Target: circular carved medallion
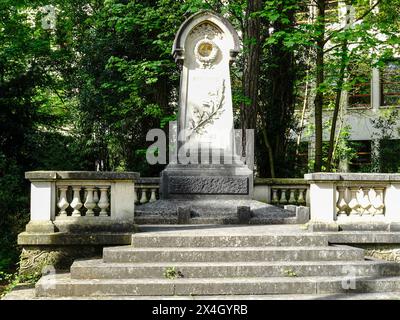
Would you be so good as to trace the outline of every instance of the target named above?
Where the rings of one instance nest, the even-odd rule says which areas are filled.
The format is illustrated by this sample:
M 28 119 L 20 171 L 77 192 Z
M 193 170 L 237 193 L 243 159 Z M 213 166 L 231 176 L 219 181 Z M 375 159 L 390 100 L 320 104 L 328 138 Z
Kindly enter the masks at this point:
M 200 40 L 197 44 L 195 48 L 195 55 L 198 61 L 202 64 L 203 68 L 210 67 L 211 67 L 212 63 L 216 60 L 218 54 L 218 50 L 219 50 L 216 44 L 212 41 L 206 37 L 205 39 Z

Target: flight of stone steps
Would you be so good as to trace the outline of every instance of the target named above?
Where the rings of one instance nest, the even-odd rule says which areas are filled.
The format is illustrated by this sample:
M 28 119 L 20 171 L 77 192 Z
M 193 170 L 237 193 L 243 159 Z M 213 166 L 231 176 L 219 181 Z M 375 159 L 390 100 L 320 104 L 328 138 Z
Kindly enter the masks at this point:
M 296 295 L 300 294 L 329 295 L 362 292 L 400 292 L 400 264 L 364 258 L 364 250 L 348 246 L 328 245 L 327 236 L 309 233 L 299 234 L 253 234 L 249 231 L 242 234 L 227 235 L 204 232 L 198 236 L 195 231 L 191 233 L 145 232 L 132 235 L 132 246 L 109 247 L 104 249 L 102 259 L 78 260 L 72 265 L 70 273 L 44 276 L 36 285 L 36 297 L 97 297 L 156 296 L 200 296 L 223 295 Z

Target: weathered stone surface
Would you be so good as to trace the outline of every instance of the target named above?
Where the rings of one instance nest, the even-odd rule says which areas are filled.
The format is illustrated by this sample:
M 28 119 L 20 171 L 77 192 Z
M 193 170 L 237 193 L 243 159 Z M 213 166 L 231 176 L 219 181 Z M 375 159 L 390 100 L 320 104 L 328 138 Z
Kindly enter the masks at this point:
M 178 224 L 188 224 L 190 221 L 191 215 L 191 211 L 190 207 L 186 206 L 187 207 L 178 207 L 177 212 L 178 220 Z
M 57 270 L 69 270 L 70 267 L 75 259 L 80 258 L 92 258 L 101 256 L 103 246 L 30 246 L 28 247 L 23 247 L 20 258 L 20 274 L 32 274 L 36 273 L 41 274 L 44 267 L 53 267 Z
M 296 212 L 296 210 L 297 206 L 293 205 L 284 205 L 284 209 L 289 211 Z
M 183 278 L 171 280 L 167 279 L 85 279 L 71 279 L 64 275 L 56 275 L 56 285 L 51 286 L 53 278 L 43 277 L 36 286 L 36 294 L 40 296 L 67 297 L 72 295 L 77 296 L 135 296 L 144 295 L 155 296 L 164 295 L 168 296 L 179 295 L 187 296 L 194 295 L 216 295 L 293 294 L 351 293 L 360 292 L 398 292 L 400 288 L 400 277 L 390 277 L 382 278 L 355 277 L 356 289 L 345 289 L 343 285 L 344 277 L 340 276 L 325 277 L 321 276 L 311 277 L 268 277 L 246 278 L 225 278 L 187 279 Z
M 136 263 L 105 263 L 100 259 L 95 259 L 91 260 L 81 260 L 75 261 L 71 268 L 71 279 L 138 279 L 143 278 L 162 279 L 166 269 L 170 268 L 174 268 L 178 271 L 186 278 L 215 278 L 264 277 L 279 277 L 286 276 L 289 270 L 298 277 L 315 276 L 313 275 L 326 276 L 346 276 L 349 270 L 353 270 L 355 276 L 393 276 L 399 274 L 400 270 L 400 264 L 391 262 L 373 261 L 282 261 L 279 263 L 266 261 L 226 262 L 186 262 L 148 263 L 144 264 Z
M 247 247 L 243 248 L 239 247 L 231 248 L 168 248 L 137 248 L 128 246 L 117 248 L 105 248 L 103 252 L 103 260 L 106 262 L 195 262 L 209 262 L 218 261 L 223 262 L 246 261 L 302 261 L 357 260 L 362 260 L 364 256 L 364 250 L 351 249 L 344 247 L 301 247 L 299 246 L 291 248 L 273 247 Z
M 240 224 L 249 224 L 251 217 L 251 211 L 250 206 L 240 206 L 237 208 L 238 220 Z
M 174 176 L 169 178 L 169 184 L 168 189 L 171 194 L 244 194 L 242 195 L 248 194 L 249 190 L 248 185 L 248 177 L 214 177 L 184 176 L 182 177 Z
M 375 244 L 359 244 L 358 246 L 364 249 L 367 255 L 375 258 L 384 260 L 389 261 L 393 261 L 399 263 L 400 263 L 400 244 L 387 244 L 383 245 Z
M 310 219 L 310 208 L 302 206 L 299 206 L 295 208 L 296 213 L 297 223 L 302 224 L 308 223 Z
M 52 221 L 30 221 L 26 226 L 26 232 L 33 233 L 52 233 L 56 231 L 56 227 L 53 223 Z
M 61 245 L 59 246 L 78 245 L 117 245 L 130 244 L 132 232 L 126 233 L 113 233 L 109 232 L 103 233 L 94 233 L 96 234 L 89 233 L 75 234 L 60 232 L 44 234 L 42 233 L 33 233 L 23 232 L 18 235 L 18 245 L 25 246 L 34 246 L 38 245 L 49 246 L 54 246 Z
M 303 175 L 306 181 L 361 181 L 366 182 L 364 181 L 379 182 L 393 182 L 400 181 L 400 174 L 378 173 L 367 173 L 369 174 L 361 173 L 311 173 Z
M 299 232 L 289 232 L 281 226 L 215 226 L 211 225 L 203 226 L 171 226 L 163 225 L 161 226 L 140 226 L 142 232 L 132 235 L 132 245 L 135 247 L 175 247 L 244 247 L 260 247 L 271 246 L 275 247 L 288 246 L 292 247 L 301 246 L 328 246 L 328 236 L 307 232 L 299 229 L 298 226 L 291 226 Z
M 314 222 L 310 222 L 308 225 L 308 229 L 309 231 L 318 232 L 327 232 L 325 231 L 331 232 L 335 232 L 339 231 L 339 225 L 336 223 L 332 223 Z
M 188 206 L 191 208 L 192 218 L 199 217 L 219 217 L 223 218 L 228 217 L 237 218 L 237 207 L 242 206 L 249 206 L 252 212 L 252 217 L 267 218 L 282 218 L 295 217 L 295 213 L 290 211 L 285 210 L 279 207 L 254 200 L 240 199 L 219 199 L 215 200 L 207 199 L 197 200 L 199 199 L 187 200 L 182 200 L 169 199 L 165 200 L 161 200 L 136 206 L 135 211 L 136 219 L 146 216 L 155 216 L 157 215 L 163 218 L 168 217 L 176 217 L 178 207 L 184 207 Z
M 136 172 L 116 172 L 94 171 L 31 171 L 25 173 L 25 178 L 31 180 L 135 180 L 139 178 L 140 174 Z
M 1 299 L 4 300 L 137 300 L 141 301 L 146 300 L 160 301 L 165 300 L 209 300 L 213 301 L 230 300 L 311 300 L 315 301 L 326 300 L 400 300 L 399 292 L 387 292 L 359 293 L 347 292 L 343 294 L 332 293 L 330 294 L 289 294 L 269 295 L 265 294 L 261 295 L 220 295 L 176 296 L 112 296 L 74 297 L 39 297 L 35 296 L 35 289 L 18 289 L 16 288 Z
M 389 231 L 392 232 L 399 232 L 400 230 L 400 223 L 398 222 L 391 222 L 389 225 Z
M 105 232 L 122 233 L 132 232 L 134 233 L 137 229 L 137 225 L 136 225 L 133 217 L 125 219 L 112 219 L 109 217 L 67 217 L 63 219 L 59 218 L 54 221 L 55 226 L 59 232 L 74 233 L 78 234 L 81 233 L 91 233 L 93 234 Z
M 376 222 L 372 221 L 370 222 L 353 222 L 339 223 L 339 229 L 345 231 L 389 231 L 389 223 L 381 222 Z

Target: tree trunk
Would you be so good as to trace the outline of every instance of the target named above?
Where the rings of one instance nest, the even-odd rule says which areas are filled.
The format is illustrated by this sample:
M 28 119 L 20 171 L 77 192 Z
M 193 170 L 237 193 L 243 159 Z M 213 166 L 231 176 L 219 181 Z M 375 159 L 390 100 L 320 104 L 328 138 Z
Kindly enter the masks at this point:
M 255 12 L 259 12 L 263 7 L 263 0 L 248 0 L 245 16 L 245 23 L 243 35 L 244 51 L 245 52 L 244 59 L 243 84 L 243 93 L 245 98 L 241 106 L 241 121 L 243 133 L 248 129 L 256 129 L 256 124 L 258 105 L 258 98 L 259 80 L 261 52 L 262 45 L 261 40 L 261 18 L 252 16 Z M 243 137 L 242 145 L 246 147 L 246 137 L 244 133 L 242 137 Z M 245 148 L 243 147 L 242 150 L 242 154 Z
M 338 81 L 337 84 L 335 103 L 330 133 L 329 146 L 327 159 L 326 170 L 328 172 L 330 172 L 332 163 L 335 141 L 336 127 L 338 115 L 339 113 L 342 90 L 347 62 L 347 41 L 345 40 L 342 47 L 342 51 L 340 68 Z
M 314 171 L 319 173 L 322 169 L 322 156 L 323 136 L 322 115 L 324 100 L 324 95 L 323 91 L 321 87 L 324 81 L 324 56 L 325 34 L 325 10 L 326 0 L 317 0 L 317 20 L 318 30 L 316 40 L 316 46 L 317 44 L 316 53 L 316 94 L 314 103 L 315 137 L 315 156 Z

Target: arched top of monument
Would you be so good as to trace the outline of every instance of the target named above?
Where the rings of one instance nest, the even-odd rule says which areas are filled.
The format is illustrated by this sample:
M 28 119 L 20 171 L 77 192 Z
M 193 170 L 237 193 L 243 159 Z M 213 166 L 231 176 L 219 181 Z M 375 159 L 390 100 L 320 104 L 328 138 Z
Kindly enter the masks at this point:
M 230 54 L 233 61 L 239 52 L 240 48 L 240 41 L 237 32 L 230 22 L 227 19 L 216 13 L 208 10 L 203 10 L 189 17 L 180 27 L 176 35 L 173 46 L 172 54 L 176 62 L 182 62 L 184 58 L 184 53 L 185 43 L 188 36 L 192 30 L 201 24 L 208 22 L 215 25 L 230 39 L 231 45 Z

